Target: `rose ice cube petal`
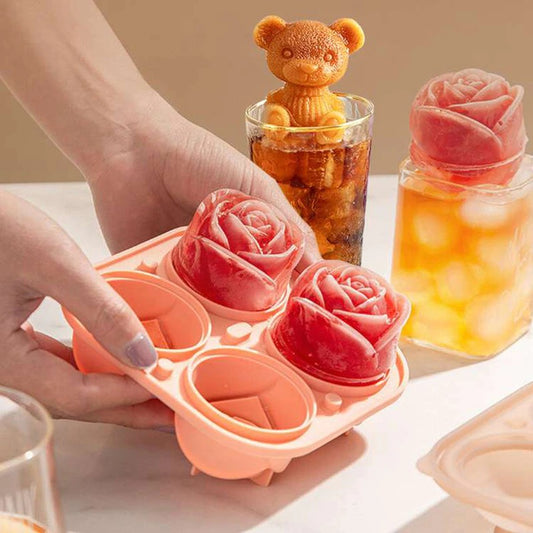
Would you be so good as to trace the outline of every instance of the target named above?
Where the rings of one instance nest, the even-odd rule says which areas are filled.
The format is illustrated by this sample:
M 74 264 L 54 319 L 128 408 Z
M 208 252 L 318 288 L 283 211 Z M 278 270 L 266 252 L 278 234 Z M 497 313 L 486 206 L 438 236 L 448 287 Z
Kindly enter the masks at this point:
M 275 304 L 279 297 L 275 282 L 266 274 L 258 268 L 248 263 L 243 259 L 225 249 L 219 245 L 202 237 L 197 237 L 195 241 L 195 251 L 196 261 L 188 263 L 194 265 L 194 269 L 188 273 L 194 280 L 194 286 L 209 299 L 230 307 L 234 305 L 235 299 L 235 294 L 239 294 L 239 302 L 243 309 L 266 309 Z
M 284 319 L 276 331 L 278 340 L 280 344 L 291 347 L 298 346 L 298 354 L 289 348 L 288 352 L 291 358 L 298 366 L 302 366 L 311 373 L 327 372 L 340 377 L 354 376 L 363 377 L 372 376 L 376 371 L 378 361 L 372 344 L 341 320 L 334 318 L 313 302 L 302 298 L 293 298 L 290 302 Z
M 422 151 L 435 161 L 452 161 L 458 165 L 482 165 L 496 162 L 502 160 L 502 142 L 487 126 L 465 116 L 446 109 L 426 106 L 421 106 L 411 110 L 410 123 L 414 141 Z
M 372 342 L 376 342 L 388 326 L 390 322 L 386 314 L 378 314 L 374 315 L 370 314 L 360 314 L 352 313 L 341 310 L 334 310 L 333 313 L 362 334 L 369 340 Z
M 297 248 L 293 245 L 284 252 L 283 253 L 268 255 L 249 252 L 239 252 L 238 255 L 243 258 L 251 264 L 257 267 L 268 275 L 273 278 L 280 276 L 289 263 L 291 256 L 295 256 L 297 253 Z M 288 271 L 289 276 L 291 271 Z

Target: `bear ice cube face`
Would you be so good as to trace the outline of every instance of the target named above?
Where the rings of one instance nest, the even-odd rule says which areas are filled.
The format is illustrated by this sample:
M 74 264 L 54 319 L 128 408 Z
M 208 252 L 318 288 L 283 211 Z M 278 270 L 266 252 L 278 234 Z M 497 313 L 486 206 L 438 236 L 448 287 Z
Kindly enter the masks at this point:
M 341 79 L 347 68 L 349 55 L 364 45 L 364 32 L 354 19 L 339 19 L 329 26 L 320 22 L 307 20 L 288 23 L 276 16 L 268 16 L 259 22 L 254 30 L 254 38 L 257 45 L 267 51 L 267 61 L 269 68 L 275 76 L 284 81 L 295 85 L 311 87 L 322 87 L 331 85 Z

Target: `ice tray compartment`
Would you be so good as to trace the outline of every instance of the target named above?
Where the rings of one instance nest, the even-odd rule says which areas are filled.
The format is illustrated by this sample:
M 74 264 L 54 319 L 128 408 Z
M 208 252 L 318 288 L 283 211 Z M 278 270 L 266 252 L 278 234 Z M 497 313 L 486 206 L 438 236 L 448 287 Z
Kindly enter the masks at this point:
M 188 398 L 195 407 L 211 420 L 228 430 L 247 438 L 271 443 L 282 442 L 296 438 L 305 432 L 309 427 L 316 414 L 316 401 L 311 391 L 304 381 L 284 365 L 261 353 L 237 348 L 222 348 L 206 351 L 191 361 L 184 376 Z
M 205 309 L 185 291 L 166 281 L 149 274 L 140 272 L 117 271 L 102 275 L 110 285 L 127 303 L 145 326 L 147 333 L 151 336 L 159 356 L 172 361 L 186 360 L 205 346 L 211 332 L 211 321 Z M 101 356 L 101 348 L 75 317 L 66 312 L 67 318 L 74 330 L 73 345 L 79 367 L 86 372 L 117 372 L 117 367 Z

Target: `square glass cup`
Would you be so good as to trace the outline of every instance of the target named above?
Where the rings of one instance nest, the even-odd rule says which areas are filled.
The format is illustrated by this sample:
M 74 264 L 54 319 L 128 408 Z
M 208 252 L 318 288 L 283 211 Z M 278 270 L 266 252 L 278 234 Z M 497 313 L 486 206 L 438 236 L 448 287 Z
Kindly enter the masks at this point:
M 525 333 L 530 328 L 533 312 L 533 156 L 525 155 L 519 169 L 509 184 L 504 186 L 455 184 L 429 176 L 408 159 L 403 162 L 400 169 L 392 279 L 393 285 L 412 301 L 412 313 L 403 331 L 403 338 L 416 344 L 467 357 L 490 357 L 502 351 Z

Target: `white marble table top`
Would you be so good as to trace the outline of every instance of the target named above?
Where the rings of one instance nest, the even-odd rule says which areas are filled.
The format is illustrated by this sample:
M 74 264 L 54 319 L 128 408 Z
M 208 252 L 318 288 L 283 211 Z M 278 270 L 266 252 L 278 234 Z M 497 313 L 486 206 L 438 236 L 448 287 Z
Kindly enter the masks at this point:
M 366 421 L 347 437 L 341 437 L 308 456 L 294 460 L 283 474 L 275 476 L 270 488 L 261 488 L 247 481 L 221 481 L 201 475 L 193 478 L 189 476 L 190 465 L 181 453 L 172 435 L 151 431 L 136 431 L 112 426 L 64 421 L 55 422 L 55 448 L 60 496 L 68 528 L 81 533 L 164 532 L 196 533 L 213 532 L 234 533 L 244 531 L 267 533 L 283 532 L 440 533 L 489 533 L 493 528 L 473 510 L 452 500 L 430 479 L 417 471 L 415 463 L 443 435 L 531 380 L 533 375 L 533 337 L 531 333 L 496 358 L 473 364 L 407 349 L 412 378 L 405 393 L 399 401 Z M 6 185 L 6 189 L 27 199 L 43 209 L 64 227 L 94 262 L 108 255 L 92 207 L 90 195 L 86 184 L 50 184 Z M 394 219 L 396 182 L 394 177 L 373 177 L 370 182 L 364 248 L 364 265 L 388 276 L 390 269 Z M 35 327 L 60 338 L 68 338 L 70 333 L 57 307 L 51 302 L 45 302 L 32 321 Z

